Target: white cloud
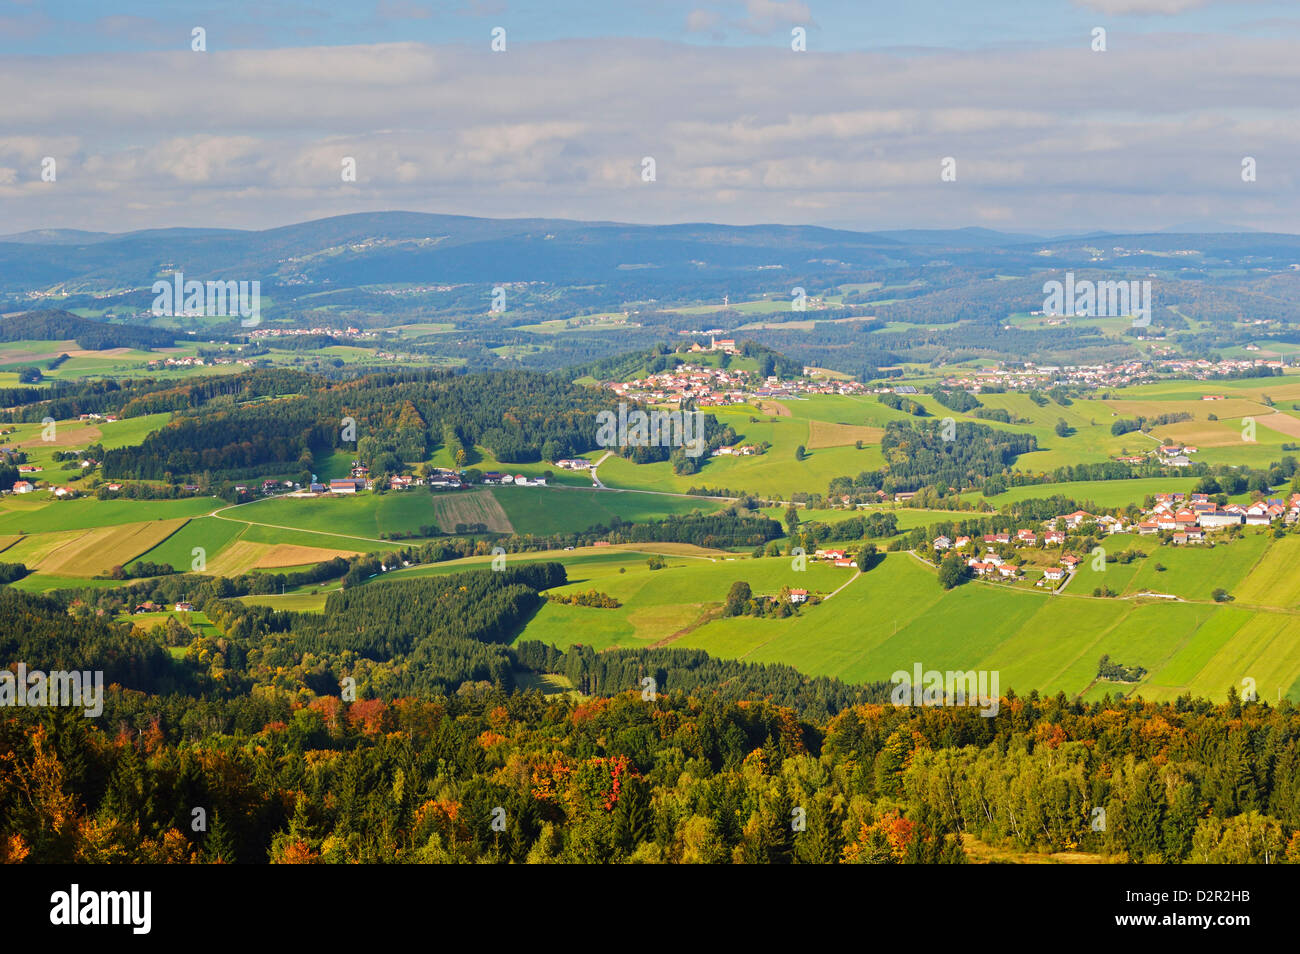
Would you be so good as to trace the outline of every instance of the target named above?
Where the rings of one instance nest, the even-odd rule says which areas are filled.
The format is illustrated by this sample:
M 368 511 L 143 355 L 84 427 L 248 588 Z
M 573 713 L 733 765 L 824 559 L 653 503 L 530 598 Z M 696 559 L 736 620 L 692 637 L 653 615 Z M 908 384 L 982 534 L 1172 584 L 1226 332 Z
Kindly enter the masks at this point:
M 22 88 L 25 95 L 0 99 L 0 186 L 7 231 L 49 227 L 121 229 L 186 224 L 257 227 L 352 211 L 401 208 L 475 215 L 546 216 L 643 221 L 857 221 L 864 225 L 958 225 L 1005 219 L 1022 227 L 1111 226 L 1187 218 L 1179 209 L 1258 227 L 1289 228 L 1299 211 L 1291 160 L 1300 150 L 1292 102 L 1300 71 L 1290 43 L 1277 39 L 1147 38 L 1141 48 L 1096 55 L 1083 48 L 894 54 L 863 52 L 796 55 L 772 46 L 714 47 L 643 40 L 595 40 L 521 44 L 504 57 L 476 47 L 405 44 L 282 50 L 0 59 L 0 88 Z M 59 156 L 59 180 L 49 188 L 35 188 L 42 155 Z M 1238 174 L 1242 154 L 1259 159 L 1260 181 L 1244 188 Z M 939 182 L 939 159 L 958 157 L 958 182 Z M 343 155 L 357 159 L 358 183 L 343 184 L 339 174 Z M 640 158 L 656 157 L 658 182 L 640 182 Z

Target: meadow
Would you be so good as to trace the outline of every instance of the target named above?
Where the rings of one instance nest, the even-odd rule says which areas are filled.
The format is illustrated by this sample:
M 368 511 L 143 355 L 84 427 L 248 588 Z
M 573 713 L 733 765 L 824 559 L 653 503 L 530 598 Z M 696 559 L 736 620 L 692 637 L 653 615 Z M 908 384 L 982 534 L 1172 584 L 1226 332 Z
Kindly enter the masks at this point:
M 559 592 L 599 589 L 623 602 L 617 610 L 546 604 L 518 637 L 567 646 L 578 642 L 598 648 L 660 645 L 700 648 L 718 656 L 790 664 L 811 675 L 828 675 L 851 681 L 885 680 L 920 661 L 927 669 L 998 670 L 1002 689 L 1100 697 L 1107 692 L 1169 700 L 1185 692 L 1217 698 L 1250 677 L 1261 697 L 1300 700 L 1300 617 L 1294 613 L 1296 586 L 1275 592 L 1268 584 L 1278 562 L 1292 554 L 1300 538 L 1273 539 L 1263 533 L 1209 549 L 1153 547 L 1149 539 L 1140 542 L 1151 556 L 1128 565 L 1107 564 L 1104 581 L 1129 598 L 1093 598 L 1086 573 L 1061 595 L 973 581 L 946 593 L 938 585 L 932 569 L 907 554 L 891 554 L 865 575 L 816 563 L 803 572 L 794 571 L 788 558 L 738 559 L 706 563 L 670 560 L 669 568 L 654 571 L 613 558 L 602 571 L 575 562 L 575 580 Z M 799 586 L 825 595 L 851 580 L 838 594 L 787 619 L 720 618 L 720 608 L 733 581 L 746 580 L 756 593 L 775 593 L 782 585 Z M 1149 673 L 1136 684 L 1105 684 L 1096 680 L 1098 660 L 1103 653 L 1125 666 L 1144 666 Z M 1250 608 L 1212 602 L 1208 591 L 1223 583 L 1263 600 Z M 1134 599 L 1161 561 L 1160 591 L 1187 595 L 1180 601 Z

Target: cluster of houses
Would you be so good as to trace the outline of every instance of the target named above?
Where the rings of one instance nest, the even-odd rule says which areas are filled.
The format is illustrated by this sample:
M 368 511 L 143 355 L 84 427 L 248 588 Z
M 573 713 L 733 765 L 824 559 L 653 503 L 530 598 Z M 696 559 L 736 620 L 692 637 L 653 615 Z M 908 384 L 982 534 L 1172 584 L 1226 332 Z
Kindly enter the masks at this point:
M 755 398 L 794 398 L 811 394 L 862 394 L 868 391 L 860 382 L 849 380 L 810 380 L 804 379 L 783 381 L 772 375 L 761 380 L 754 373 L 741 370 L 725 369 L 686 363 L 673 369 L 630 381 L 612 383 L 607 386 L 619 397 L 651 404 L 665 404 L 682 406 L 691 401 L 698 407 L 735 405 L 746 403 Z
M 354 495 L 363 491 L 376 490 L 376 480 L 370 477 L 368 466 L 359 461 L 352 461 L 349 477 L 331 479 L 326 482 L 313 481 L 309 486 L 303 487 L 291 481 L 266 480 L 260 486 L 260 492 L 265 495 L 273 494 L 281 489 L 290 490 L 293 497 L 315 497 L 325 495 Z M 425 475 L 390 475 L 382 486 L 397 492 L 416 487 L 427 487 L 434 490 L 457 490 L 470 488 L 470 484 L 464 472 L 445 468 L 430 468 Z M 482 483 L 488 485 L 510 485 L 524 487 L 547 487 L 547 478 L 490 471 L 482 475 Z M 576 459 L 556 462 L 565 469 L 586 469 L 591 467 L 591 461 Z M 235 488 L 239 494 L 253 494 L 259 489 L 241 485 Z
M 482 482 L 486 484 L 499 485 L 511 485 L 523 487 L 538 487 L 547 485 L 546 477 L 539 477 L 529 478 L 524 475 L 511 475 L 506 473 L 492 472 L 485 472 L 482 477 Z
M 1300 520 L 1300 493 L 1293 493 L 1286 502 L 1279 498 L 1261 500 L 1251 504 L 1229 504 L 1221 507 L 1205 494 L 1162 493 L 1156 496 L 1154 505 L 1140 521 L 1128 526 L 1121 518 L 1078 511 L 1046 521 L 1046 529 L 1041 535 L 1032 529 L 986 534 L 980 539 L 967 536 L 938 536 L 931 542 L 935 551 L 973 551 L 965 562 L 977 576 L 1014 580 L 1020 578 L 1021 570 L 996 553 L 996 548 L 1008 546 L 1065 546 L 1066 532 L 1054 528 L 1063 523 L 1068 529 L 1076 529 L 1086 523 L 1094 524 L 1099 535 L 1131 531 L 1143 535 L 1154 535 L 1170 530 L 1174 546 L 1203 543 L 1207 533 L 1233 526 L 1268 526 L 1278 521 L 1290 526 Z M 1057 565 L 1043 569 L 1043 582 L 1057 582 L 1065 579 L 1080 563 L 1079 557 L 1066 553 Z M 839 554 L 843 551 L 824 551 Z
M 1204 380 L 1242 375 L 1262 366 L 1279 370 L 1284 366 L 1280 360 L 1245 359 L 1224 359 L 1214 362 L 1204 359 L 1174 357 L 1155 361 L 1127 361 L 1078 366 L 1037 365 L 1032 362 L 976 372 L 972 375 L 950 376 L 939 383 L 946 388 L 958 387 L 978 393 L 987 385 L 1014 390 L 1044 389 L 1056 386 L 1074 385 L 1092 388 L 1114 388 L 1154 381 L 1166 377 Z
M 1185 467 L 1190 466 L 1192 462 L 1188 455 L 1199 452 L 1196 446 L 1176 445 L 1162 445 L 1154 453 L 1162 465 L 1173 467 Z M 1139 457 L 1136 462 L 1140 462 L 1144 459 Z M 1132 457 L 1124 460 L 1133 461 Z
M 619 397 L 651 404 L 675 404 L 679 406 L 692 401 L 698 406 L 720 406 L 746 403 L 747 397 L 746 380 L 750 374 L 742 370 L 730 370 L 690 364 L 683 364 L 674 369 L 625 382 L 613 382 L 607 386 Z
M 980 540 L 967 536 L 959 536 L 954 539 L 941 535 L 932 542 L 936 551 L 973 549 L 975 553 L 967 558 L 967 565 L 976 576 L 983 578 L 1019 579 L 1022 575 L 1021 569 L 998 554 L 994 548 L 1001 546 L 1037 546 L 1040 542 L 1043 547 L 1059 546 L 1065 543 L 1066 535 L 1063 531 L 1047 530 L 1040 536 L 1035 530 L 1021 529 L 1013 534 L 1009 532 L 986 534 Z M 1043 568 L 1043 580 L 1050 582 L 1062 581 L 1078 564 L 1080 559 L 1071 554 L 1064 554 L 1058 565 Z M 1067 522 L 1072 518 L 1091 517 L 1081 512 L 1064 518 Z M 979 552 L 982 545 L 985 552 Z
M 74 488 L 67 486 L 51 486 L 46 487 L 54 497 L 60 499 L 70 499 L 79 496 L 80 492 Z M 21 479 L 16 481 L 9 492 L 20 495 L 31 493 L 39 489 L 33 482 Z
M 313 327 L 311 328 L 269 328 L 259 329 L 247 332 L 248 337 L 253 340 L 284 337 L 303 336 L 317 336 L 326 335 L 338 338 L 342 337 L 355 338 L 371 338 L 376 337 L 376 332 L 362 332 L 359 328 L 351 327 L 342 330 L 335 328 Z
M 1268 526 L 1278 521 L 1288 526 L 1300 521 L 1300 493 L 1292 494 L 1286 502 L 1279 498 L 1264 499 L 1250 504 L 1228 504 L 1221 507 L 1205 494 L 1162 493 L 1156 496 L 1154 506 L 1134 528 L 1139 535 L 1154 535 L 1164 531 L 1173 531 L 1173 543 L 1180 545 L 1204 542 L 1206 533 L 1234 526 Z
M 140 614 L 166 611 L 166 605 L 156 603 L 151 600 L 148 600 L 135 606 L 133 610 L 133 614 Z M 193 612 L 195 608 L 191 602 L 187 601 L 181 601 L 174 604 L 174 611 L 179 612 Z

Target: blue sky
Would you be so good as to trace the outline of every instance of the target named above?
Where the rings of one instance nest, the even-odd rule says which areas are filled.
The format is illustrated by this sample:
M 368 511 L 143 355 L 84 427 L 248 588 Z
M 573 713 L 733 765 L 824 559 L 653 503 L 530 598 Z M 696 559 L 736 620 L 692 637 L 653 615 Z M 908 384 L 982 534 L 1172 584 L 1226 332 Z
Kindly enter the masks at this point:
M 412 40 L 432 44 L 480 44 L 491 26 L 503 24 L 519 43 L 581 38 L 638 37 L 710 45 L 769 45 L 789 32 L 787 22 L 801 21 L 808 30 L 811 47 L 831 51 L 913 47 L 972 49 L 1023 44 L 1063 43 L 1096 25 L 1114 26 L 1127 34 L 1142 35 L 1172 30 L 1194 34 L 1275 35 L 1279 29 L 1300 30 L 1300 12 L 1290 0 L 1243 2 L 1200 0 L 919 0 L 885 3 L 874 0 L 830 0 L 769 6 L 807 9 L 808 17 L 765 15 L 737 3 L 660 0 L 649 4 L 576 0 L 522 3 L 505 0 L 454 0 L 442 4 L 409 0 L 325 4 L 278 2 L 177 3 L 166 0 L 127 0 L 113 3 L 109 13 L 101 0 L 68 0 L 55 4 L 6 0 L 0 4 L 5 29 L 0 34 L 0 53 L 54 55 L 163 50 L 187 43 L 190 29 L 197 25 L 209 29 L 212 49 L 332 46 Z
M 782 0 L 661 0 L 657 3 L 386 0 L 353 4 L 117 2 L 0 1 L 0 233 L 54 227 L 119 230 L 179 225 L 259 228 L 344 212 L 397 208 L 497 216 L 538 216 L 635 221 L 797 222 L 858 228 L 983 226 L 1010 230 L 1157 229 L 1198 222 L 1292 231 L 1300 132 L 1295 103 L 1300 6 L 1269 0 L 916 0 L 900 3 Z M 198 25 L 207 33 L 207 51 L 190 51 L 190 30 Z M 807 51 L 790 50 L 790 30 L 807 30 Z M 506 29 L 506 51 L 490 50 L 490 30 Z M 1106 52 L 1090 49 L 1095 27 L 1106 29 Z M 955 159 L 956 181 L 942 181 L 941 163 Z M 357 181 L 342 181 L 338 169 L 354 159 Z M 655 181 L 640 175 L 645 157 L 655 159 Z M 41 178 L 46 158 L 55 162 L 55 182 Z M 1241 167 L 1253 159 L 1257 177 L 1244 182 Z

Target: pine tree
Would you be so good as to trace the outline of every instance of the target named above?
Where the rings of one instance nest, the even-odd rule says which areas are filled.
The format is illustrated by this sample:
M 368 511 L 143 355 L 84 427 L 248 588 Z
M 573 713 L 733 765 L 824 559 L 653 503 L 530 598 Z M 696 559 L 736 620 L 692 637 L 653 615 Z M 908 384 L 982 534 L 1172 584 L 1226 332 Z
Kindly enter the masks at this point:
M 204 840 L 202 856 L 205 862 L 211 864 L 223 863 L 228 864 L 237 863 L 237 858 L 234 839 L 223 822 L 220 812 L 214 812 L 210 829 Z

